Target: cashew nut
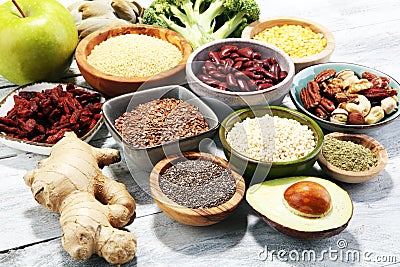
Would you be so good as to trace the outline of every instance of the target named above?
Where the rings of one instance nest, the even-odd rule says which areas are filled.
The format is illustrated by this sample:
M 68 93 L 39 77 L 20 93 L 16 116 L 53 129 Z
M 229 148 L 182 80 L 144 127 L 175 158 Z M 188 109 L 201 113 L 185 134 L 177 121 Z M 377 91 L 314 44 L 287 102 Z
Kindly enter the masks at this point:
M 366 97 L 362 95 L 358 95 L 358 96 L 355 100 L 356 103 L 350 102 L 351 103 L 346 103 L 345 108 L 348 112 L 357 112 L 361 113 L 364 117 L 370 112 L 371 108 L 371 104 L 367 97 Z
M 348 117 L 348 113 L 345 109 L 339 108 L 338 108 L 331 112 L 331 114 L 330 121 L 333 122 L 341 124 L 346 124 L 347 122 Z
M 368 124 L 373 124 L 378 122 L 384 118 L 385 113 L 382 107 L 380 106 L 374 106 L 371 110 L 369 114 L 365 117 L 365 122 Z
M 390 114 L 396 110 L 397 104 L 395 99 L 391 97 L 387 97 L 381 101 L 381 106 L 384 111 L 386 114 Z

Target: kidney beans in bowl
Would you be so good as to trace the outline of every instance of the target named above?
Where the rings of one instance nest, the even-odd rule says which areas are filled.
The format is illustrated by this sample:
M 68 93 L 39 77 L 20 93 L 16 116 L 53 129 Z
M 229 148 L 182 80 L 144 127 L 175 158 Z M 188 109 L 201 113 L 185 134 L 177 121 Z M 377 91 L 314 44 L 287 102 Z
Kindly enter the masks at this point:
M 218 116 L 228 115 L 228 111 L 236 110 L 247 106 L 264 105 L 279 105 L 290 89 L 294 74 L 294 64 L 290 57 L 277 47 L 261 42 L 254 40 L 238 38 L 230 38 L 228 39 L 218 40 L 204 45 L 195 50 L 189 57 L 186 67 L 187 80 L 191 89 L 206 102 L 211 106 Z

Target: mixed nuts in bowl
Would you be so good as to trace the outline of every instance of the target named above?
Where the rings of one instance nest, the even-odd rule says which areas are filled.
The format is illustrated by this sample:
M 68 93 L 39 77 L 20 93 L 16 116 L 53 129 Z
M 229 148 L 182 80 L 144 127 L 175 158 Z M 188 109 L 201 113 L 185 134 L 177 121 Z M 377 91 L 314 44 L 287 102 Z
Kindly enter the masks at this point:
M 349 63 L 327 63 L 311 66 L 299 72 L 294 78 L 292 87 L 290 91 L 290 96 L 296 107 L 301 111 L 316 120 L 321 127 L 329 131 L 350 132 L 364 133 L 391 122 L 400 115 L 399 104 L 398 100 L 400 87 L 399 83 L 391 77 L 386 74 L 374 69 L 365 66 Z

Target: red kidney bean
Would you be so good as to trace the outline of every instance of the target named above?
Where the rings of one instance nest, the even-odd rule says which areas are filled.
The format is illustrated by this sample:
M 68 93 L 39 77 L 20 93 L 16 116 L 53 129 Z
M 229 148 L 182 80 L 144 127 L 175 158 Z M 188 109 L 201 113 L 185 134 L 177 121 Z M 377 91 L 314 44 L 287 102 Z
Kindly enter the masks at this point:
M 205 65 L 204 64 L 201 68 L 203 74 L 207 74 L 208 72 L 208 71 Z
M 219 56 L 219 53 L 217 52 L 210 51 L 209 50 L 208 55 L 211 61 L 217 64 L 221 64 L 221 60 Z
M 277 62 L 275 58 L 274 57 L 270 57 L 269 59 L 268 57 L 268 63 L 271 65 L 277 64 Z
M 275 74 L 278 78 L 281 71 L 281 69 L 278 63 L 274 65 L 275 67 Z
M 274 73 L 277 77 L 278 77 L 281 70 L 279 64 L 273 64 L 270 68 L 270 72 Z
M 263 73 L 265 77 L 274 81 L 277 81 L 278 80 L 278 76 L 276 74 L 269 71 L 264 71 Z
M 254 66 L 255 62 L 254 64 L 254 61 L 248 61 L 244 63 L 243 66 L 244 68 L 248 68 Z
M 282 71 L 279 73 L 279 77 L 278 77 L 280 81 L 284 80 L 287 76 L 288 75 L 287 71 Z
M 240 55 L 236 53 L 231 53 L 230 58 L 233 59 L 240 57 Z
M 255 72 L 262 73 L 265 71 L 263 68 L 255 67 L 249 67 L 244 70 L 246 70 L 251 72 Z
M 225 65 L 225 62 L 224 65 L 221 65 L 217 67 L 217 70 L 222 73 L 225 74 L 226 74 L 230 71 L 229 70 Z
M 259 52 L 254 52 L 253 55 L 253 59 L 260 59 L 261 57 L 261 53 Z
M 236 62 L 241 61 L 245 62 L 250 61 L 250 58 L 240 57 L 236 58 L 233 60 Z
M 222 82 L 215 88 L 222 90 L 224 90 L 224 92 L 227 88 L 227 83 L 226 82 Z
M 200 74 L 198 77 L 199 79 L 205 82 L 207 80 L 213 80 L 212 76 L 207 74 Z
M 226 77 L 226 75 L 222 73 L 221 73 L 217 70 L 212 70 L 207 73 L 212 76 L 214 78 L 215 78 L 219 80 L 224 80 Z
M 222 58 L 223 58 L 227 57 L 231 55 L 231 53 L 238 51 L 238 47 L 237 46 L 233 46 L 225 45 L 226 46 L 222 46 L 220 50 L 220 54 Z
M 247 84 L 244 80 L 240 79 L 238 79 L 237 82 L 239 86 L 239 87 L 242 91 L 249 92 L 250 90 Z
M 243 62 L 242 61 L 238 61 L 231 67 L 234 69 L 238 70 L 242 68 L 243 64 Z
M 263 79 L 259 79 L 261 80 L 254 80 L 255 84 L 258 85 L 258 84 L 265 83 L 265 80 Z
M 235 72 L 234 73 L 235 77 L 238 78 L 243 79 L 247 79 L 245 78 L 249 79 L 249 78 L 246 74 L 241 71 L 237 71 Z
M 238 85 L 237 81 L 234 74 L 230 73 L 228 74 L 227 74 L 226 78 L 226 82 L 229 89 L 232 87 L 237 87 Z
M 233 59 L 229 58 L 228 58 L 226 59 L 225 60 L 225 65 L 228 67 L 232 67 L 234 63 L 235 63 Z
M 237 52 L 240 56 L 245 57 L 250 59 L 253 58 L 254 51 L 249 47 L 243 47 L 245 48 L 241 48 L 237 50 Z
M 264 75 L 262 74 L 256 74 L 256 72 L 253 76 L 254 78 L 253 79 L 257 80 L 265 78 L 264 77 Z
M 214 63 L 208 60 L 204 63 L 206 64 L 204 65 L 205 67 L 208 71 L 212 70 L 216 70 L 217 68 Z
M 213 79 L 209 79 L 211 80 L 207 80 L 203 82 L 210 86 L 214 87 L 218 87 L 221 83 L 221 81 Z
M 255 82 L 257 85 L 260 84 L 265 83 L 269 83 L 273 84 L 274 82 L 274 81 L 270 79 L 267 79 L 263 78 L 265 79 L 255 80 Z
M 255 67 L 264 68 L 262 61 L 261 63 L 259 62 L 256 62 L 252 65 Z
M 258 84 L 257 89 L 258 90 L 263 90 L 271 87 L 275 85 L 274 84 L 268 83 L 260 83 L 262 84 Z
M 242 73 L 246 75 L 248 78 L 252 79 L 256 79 L 255 76 L 256 74 L 253 72 L 249 71 L 246 69 L 247 70 L 243 70 Z M 262 75 L 261 80 L 263 77 Z

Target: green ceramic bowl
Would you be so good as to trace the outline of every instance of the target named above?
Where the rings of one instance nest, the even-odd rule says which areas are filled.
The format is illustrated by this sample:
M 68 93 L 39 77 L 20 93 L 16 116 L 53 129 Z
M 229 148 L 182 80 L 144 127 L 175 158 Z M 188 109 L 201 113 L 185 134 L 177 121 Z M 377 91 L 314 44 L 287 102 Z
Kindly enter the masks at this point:
M 233 166 L 244 176 L 247 184 L 253 184 L 257 182 L 261 182 L 266 179 L 306 174 L 307 170 L 313 167 L 321 150 L 323 142 L 324 136 L 323 132 L 316 122 L 309 117 L 297 111 L 288 108 L 276 106 L 257 106 L 236 111 L 227 116 L 223 121 L 219 130 L 219 135 L 225 155 Z M 252 159 L 238 152 L 230 146 L 226 139 L 227 133 L 231 130 L 235 123 L 240 122 L 249 117 L 251 118 L 264 116 L 267 113 L 273 116 L 278 116 L 282 118 L 294 119 L 307 126 L 313 131 L 316 142 L 316 147 L 306 156 L 294 161 L 278 162 L 268 162 Z

